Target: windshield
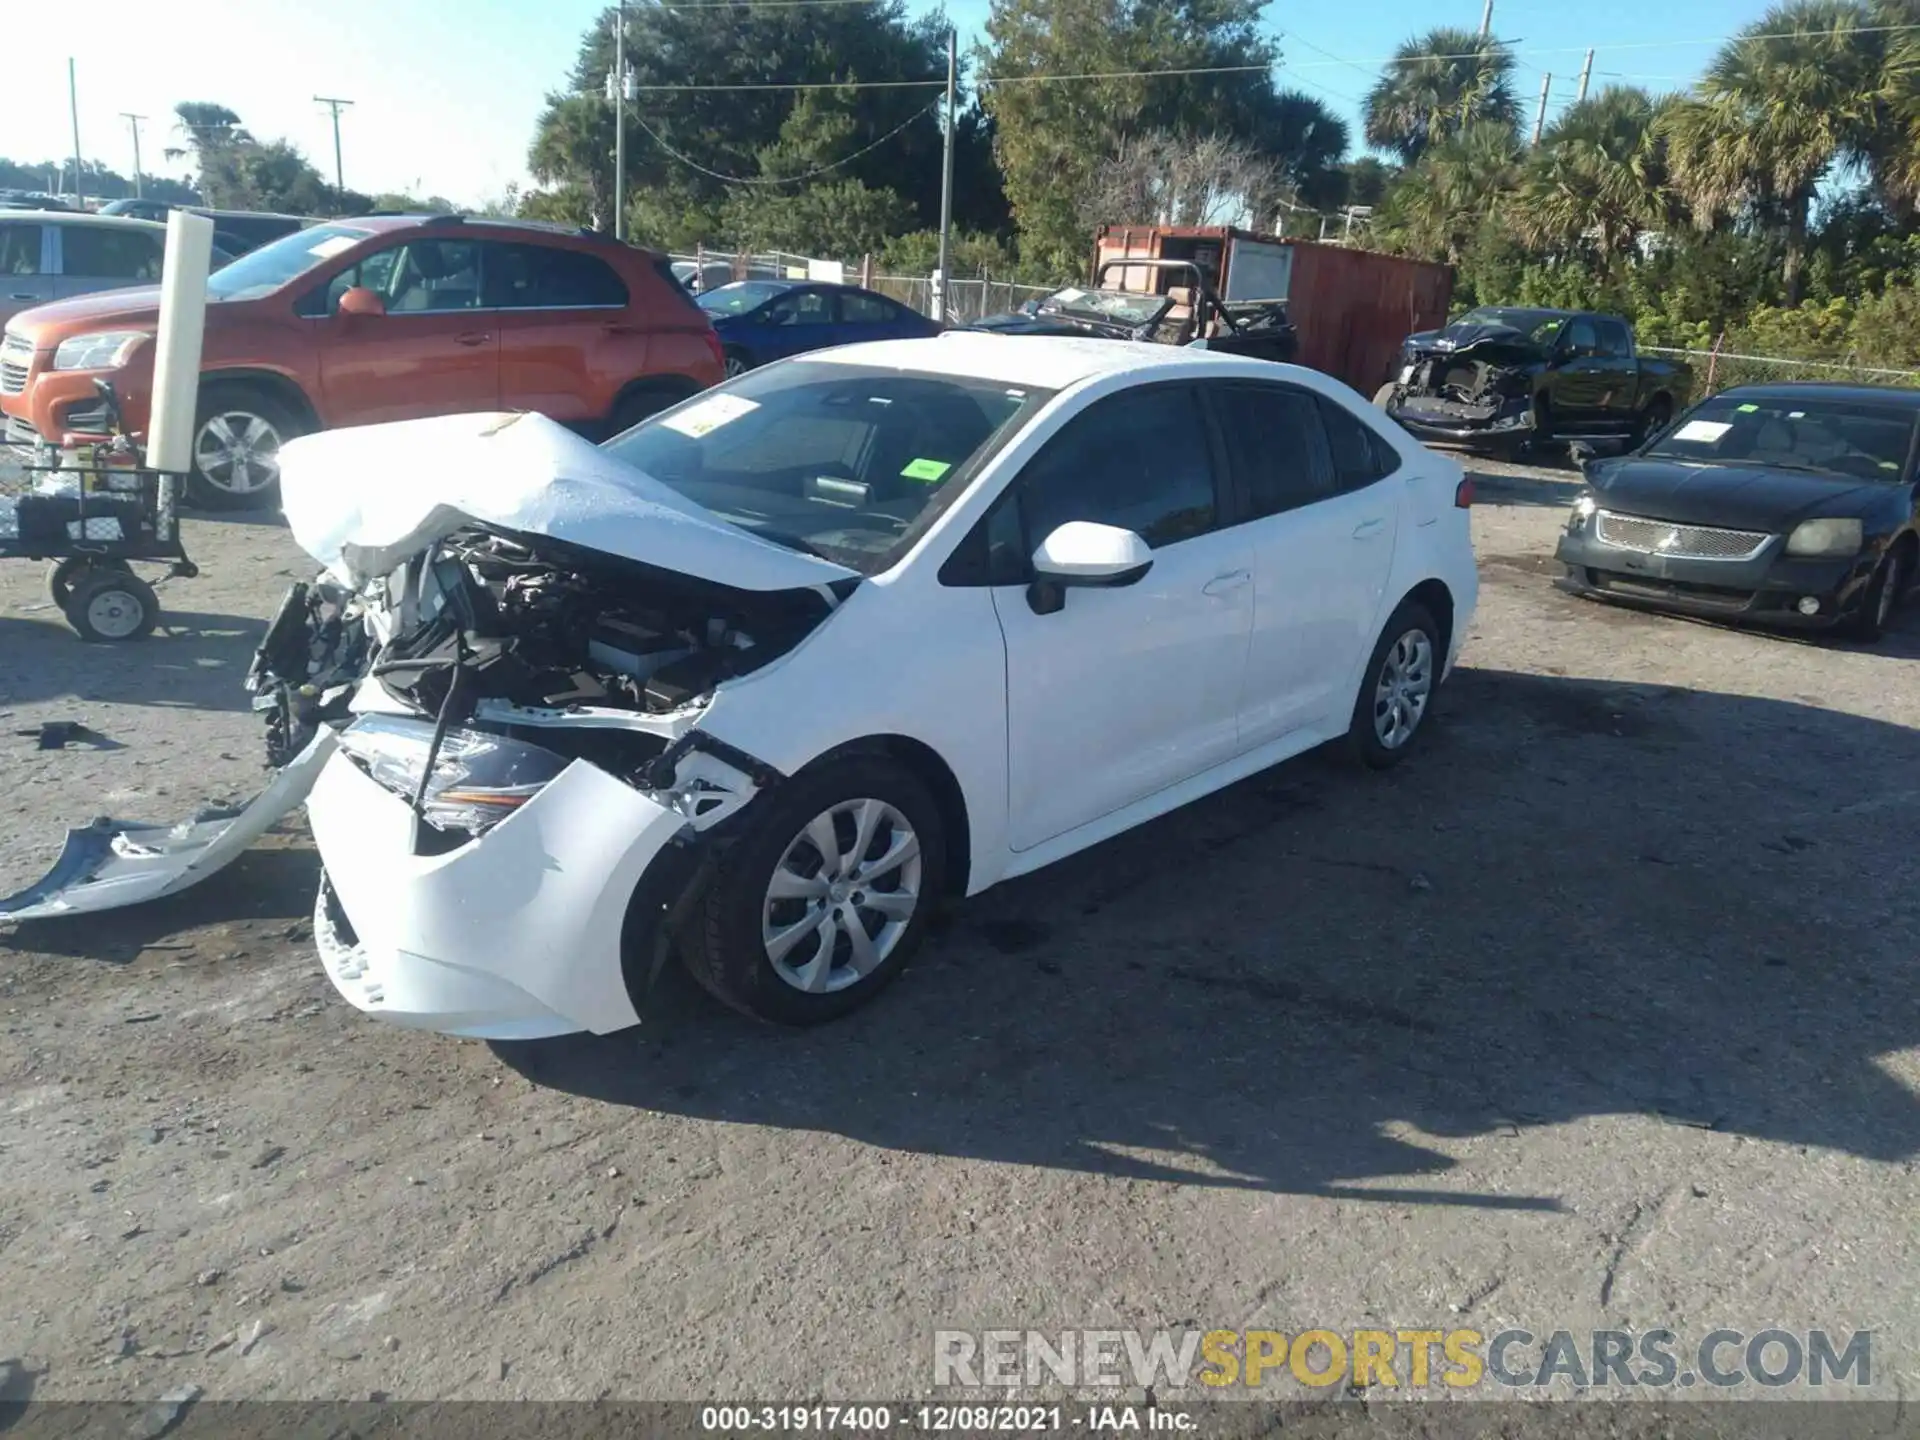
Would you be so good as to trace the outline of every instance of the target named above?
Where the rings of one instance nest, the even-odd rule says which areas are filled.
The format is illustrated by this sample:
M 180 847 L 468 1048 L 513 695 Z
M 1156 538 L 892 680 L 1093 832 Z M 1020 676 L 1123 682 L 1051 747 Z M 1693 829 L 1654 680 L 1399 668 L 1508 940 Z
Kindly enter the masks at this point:
M 356 245 L 373 233 L 367 229 L 337 224 L 301 230 L 253 250 L 218 271 L 208 280 L 209 299 L 223 301 L 254 299 L 274 291 Z
M 1853 399 L 1799 393 L 1783 398 L 1753 396 L 1734 391 L 1711 398 L 1693 409 L 1675 426 L 1640 453 L 1649 457 L 1708 463 L 1734 463 L 1816 471 L 1863 479 L 1897 481 L 1905 473 L 1916 417 L 1910 411 Z
M 1520 332 L 1536 343 L 1544 345 L 1552 341 L 1564 326 L 1568 317 L 1562 314 L 1510 307 L 1478 307 L 1464 314 L 1456 323 L 1506 326 Z
M 696 302 L 707 312 L 720 315 L 740 315 L 752 310 L 789 288 L 778 283 L 745 281 L 724 285 L 700 295 Z
M 1137 326 L 1155 323 L 1171 304 L 1171 297 L 1113 290 L 1090 290 L 1067 287 L 1045 298 L 1040 307 L 1045 312 L 1074 314 L 1126 325 Z
M 979 469 L 1054 392 L 988 380 L 796 360 L 750 373 L 681 405 L 606 443 L 610 452 L 708 510 L 762 537 L 819 555 L 869 575 L 888 569 Z

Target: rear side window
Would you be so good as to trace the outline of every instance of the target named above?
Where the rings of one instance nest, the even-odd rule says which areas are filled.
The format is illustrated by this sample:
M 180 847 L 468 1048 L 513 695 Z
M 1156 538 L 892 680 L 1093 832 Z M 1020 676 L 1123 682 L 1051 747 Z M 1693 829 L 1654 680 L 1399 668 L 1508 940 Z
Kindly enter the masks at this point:
M 1251 518 L 1268 516 L 1328 498 L 1337 490 L 1335 467 L 1315 395 L 1286 385 L 1225 384 L 1211 390 L 1231 462 L 1247 492 Z
M 160 278 L 163 251 L 161 237 L 143 232 L 82 225 L 62 226 L 61 249 L 63 274 L 74 277 L 154 281 Z
M 1393 473 L 1400 463 L 1400 456 L 1387 441 L 1336 401 L 1320 395 L 1317 399 L 1326 431 L 1337 485 L 1343 490 L 1364 488 Z
M 485 247 L 484 269 L 489 306 L 500 308 L 605 308 L 626 306 L 629 299 L 626 285 L 603 259 L 581 251 L 533 244 L 490 244 Z
M 1071 420 L 1024 470 L 1017 483 L 1029 548 L 1038 546 L 1055 528 L 1070 521 L 1091 521 L 1133 530 L 1155 549 L 1213 530 L 1219 514 L 1205 423 L 1196 393 L 1188 386 L 1170 386 L 1105 397 Z
M 31 276 L 41 274 L 42 225 L 34 224 L 0 223 L 0 275 L 17 276 Z

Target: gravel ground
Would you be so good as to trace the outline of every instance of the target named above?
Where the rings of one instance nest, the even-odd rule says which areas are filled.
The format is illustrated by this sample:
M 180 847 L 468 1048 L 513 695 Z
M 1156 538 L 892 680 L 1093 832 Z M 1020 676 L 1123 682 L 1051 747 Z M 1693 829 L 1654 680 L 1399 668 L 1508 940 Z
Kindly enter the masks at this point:
M 1546 583 L 1570 475 L 1488 467 L 1475 520 L 1483 603 L 1425 753 L 1389 776 L 1363 776 L 1311 755 L 971 903 L 879 1005 L 816 1033 L 754 1028 L 672 979 L 646 1026 L 612 1037 L 493 1047 L 387 1029 L 333 998 L 308 938 L 315 858 L 297 821 L 197 891 L 121 914 L 20 928 L 0 942 L 0 1352 L 12 1398 L 144 1398 L 196 1384 L 211 1398 L 893 1397 L 928 1393 L 935 1327 L 1652 1329 L 1875 1328 L 1874 1393 L 1891 1400 L 1920 1386 L 1920 1235 L 1914 1223 L 1920 1127 L 1914 804 L 1920 792 L 1920 625 L 1870 651 L 1776 639 L 1569 600 Z M 170 628 L 143 646 L 85 647 L 45 602 L 35 567 L 0 563 L 1 892 L 38 875 L 66 826 L 101 812 L 161 820 L 259 785 L 258 730 L 238 686 L 264 618 L 306 564 L 277 525 L 195 521 L 188 536 L 204 576 L 166 586 Z M 81 719 L 112 748 L 42 751 L 18 731 Z

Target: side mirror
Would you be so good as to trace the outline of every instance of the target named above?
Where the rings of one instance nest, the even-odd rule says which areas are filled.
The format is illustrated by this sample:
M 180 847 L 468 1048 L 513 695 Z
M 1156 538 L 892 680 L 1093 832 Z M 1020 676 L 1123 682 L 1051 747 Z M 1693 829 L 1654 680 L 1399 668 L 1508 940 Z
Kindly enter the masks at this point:
M 387 313 L 384 301 L 378 293 L 366 287 L 355 286 L 348 289 L 342 294 L 337 306 L 337 313 L 342 316 L 369 317 L 383 316 Z
M 1050 614 L 1064 607 L 1066 588 L 1114 588 L 1134 584 L 1147 574 L 1153 562 L 1150 548 L 1141 536 L 1123 528 L 1087 521 L 1070 521 L 1053 530 L 1034 552 L 1031 560 L 1035 578 L 1029 589 L 1028 602 L 1036 614 Z
M 1586 441 L 1574 441 L 1569 444 L 1569 455 L 1576 467 L 1584 474 L 1597 457 L 1597 452 L 1592 444 Z
M 1569 452 L 1576 465 L 1584 472 L 1597 460 L 1616 457 L 1625 453 L 1631 448 L 1630 441 L 1616 437 L 1606 437 L 1571 442 Z

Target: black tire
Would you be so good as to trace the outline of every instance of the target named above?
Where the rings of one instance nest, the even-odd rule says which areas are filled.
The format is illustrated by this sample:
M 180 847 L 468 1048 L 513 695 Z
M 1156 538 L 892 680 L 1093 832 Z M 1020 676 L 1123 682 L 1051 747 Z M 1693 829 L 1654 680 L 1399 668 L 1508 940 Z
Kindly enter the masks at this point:
M 1879 641 L 1889 628 L 1912 577 L 1912 550 L 1903 542 L 1892 547 L 1878 566 L 1861 601 L 1859 610 L 1846 627 L 1848 637 L 1868 644 Z
M 1445 660 L 1440 628 L 1423 605 L 1411 600 L 1403 602 L 1388 620 L 1369 659 L 1351 717 L 1346 746 L 1355 759 L 1370 769 L 1383 770 L 1400 762 L 1418 743 L 1428 728 Z M 1424 692 L 1404 738 L 1392 743 L 1383 735 L 1379 709 L 1388 702 L 1382 694 L 1390 661 L 1405 672 L 1409 655 L 1400 649 L 1401 642 L 1417 632 L 1425 641 Z M 1404 705 L 1407 692 L 1403 690 L 1400 697 Z
M 75 580 L 64 612 L 70 623 L 83 640 L 96 643 L 118 643 L 144 639 L 154 631 L 161 607 L 153 588 L 129 571 L 103 568 L 92 570 Z
M 648 385 L 636 387 L 623 394 L 615 404 L 609 418 L 607 432 L 609 437 L 621 434 L 646 419 L 696 393 L 690 388 L 677 388 L 666 385 Z
M 279 504 L 278 450 L 285 442 L 307 432 L 309 422 L 273 394 L 253 384 L 216 382 L 202 385 L 194 423 L 192 468 L 186 480 L 187 503 L 201 510 L 225 512 L 273 509 Z M 250 437 L 246 469 L 250 477 L 261 460 L 272 460 L 271 479 L 246 489 L 235 489 L 230 479 L 232 468 L 215 465 L 208 471 L 202 469 L 203 436 L 216 419 L 224 423 L 233 434 Z M 270 435 L 251 429 L 253 420 L 265 426 Z
M 88 556 L 73 556 L 51 562 L 47 574 L 47 582 L 49 594 L 55 605 L 64 611 L 68 604 L 74 587 L 88 570 L 109 569 L 131 574 L 130 566 L 122 559 L 104 559 Z
M 767 795 L 762 812 L 724 854 L 688 921 L 682 950 L 693 978 L 723 1002 L 762 1021 L 801 1026 L 831 1021 L 868 1002 L 898 975 L 922 940 L 940 902 L 945 870 L 944 834 L 939 808 L 917 776 L 883 755 L 854 754 L 802 772 Z M 795 847 L 808 847 L 802 832 L 818 817 L 860 800 L 875 800 L 899 814 L 918 841 L 917 902 L 878 965 L 837 989 L 809 994 L 778 971 L 763 935 L 763 920 L 778 928 L 806 923 L 809 914 L 843 914 L 828 898 L 769 901 L 775 871 Z M 851 957 L 851 941 L 838 929 L 828 941 L 799 940 L 787 953 L 797 969 L 811 944 L 813 955 L 829 944 L 824 963 L 829 978 L 846 968 L 837 956 Z M 866 852 L 879 859 L 899 833 L 876 828 Z M 877 878 L 876 893 L 890 880 L 903 890 L 911 861 Z M 876 912 L 852 912 L 870 937 L 877 919 L 883 935 L 886 921 Z M 851 848 L 852 816 L 836 827 L 837 844 Z
M 1553 431 L 1554 423 L 1551 398 L 1543 392 L 1535 396 L 1532 404 L 1533 424 L 1530 434 L 1521 437 L 1523 445 L 1528 444 L 1537 447 L 1551 443 L 1555 438 Z

